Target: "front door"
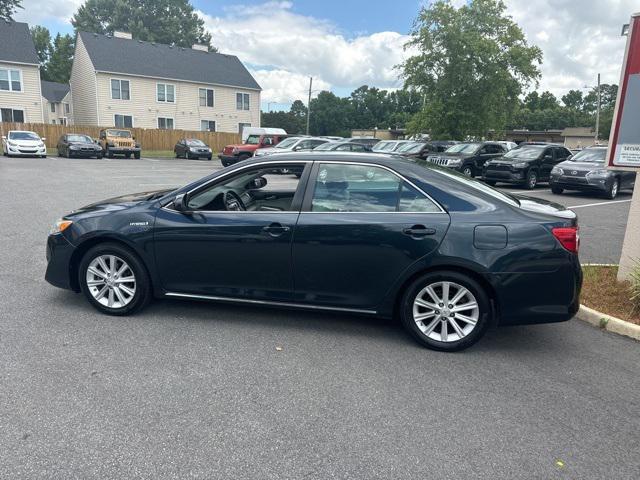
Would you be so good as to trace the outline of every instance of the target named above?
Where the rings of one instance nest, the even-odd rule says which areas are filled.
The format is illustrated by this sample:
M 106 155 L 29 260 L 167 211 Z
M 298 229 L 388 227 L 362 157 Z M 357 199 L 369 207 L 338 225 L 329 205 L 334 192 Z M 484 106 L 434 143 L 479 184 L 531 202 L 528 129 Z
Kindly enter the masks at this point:
M 539 177 L 539 180 L 545 180 L 545 181 L 549 179 L 551 170 L 556 163 L 559 163 L 556 159 L 555 149 L 551 147 L 545 149 L 542 155 L 541 160 L 541 165 Z
M 289 162 L 278 165 L 244 167 L 194 191 L 187 199 L 188 212 L 179 212 L 168 206 L 159 210 L 155 225 L 155 246 L 156 262 L 163 289 L 168 292 L 186 294 L 248 299 L 289 300 L 292 293 L 291 242 L 302 199 L 304 181 L 299 180 L 305 167 L 304 163 Z
M 362 310 L 375 310 L 384 297 L 389 287 L 414 262 L 433 253 L 437 248 L 445 234 L 449 224 L 449 215 L 416 188 L 386 168 L 372 165 L 348 164 L 337 162 L 316 162 L 312 171 L 293 241 L 293 265 L 296 302 Z

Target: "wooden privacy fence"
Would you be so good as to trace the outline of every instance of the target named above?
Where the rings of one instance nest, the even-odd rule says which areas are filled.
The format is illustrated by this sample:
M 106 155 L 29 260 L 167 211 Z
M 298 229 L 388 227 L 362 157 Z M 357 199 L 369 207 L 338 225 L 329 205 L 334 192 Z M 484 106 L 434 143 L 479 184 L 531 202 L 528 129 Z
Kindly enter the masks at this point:
M 197 138 L 208 144 L 214 152 L 220 152 L 225 145 L 242 143 L 240 134 L 234 133 L 175 130 L 169 130 L 129 128 L 133 135 L 140 144 L 143 150 L 172 150 L 179 139 L 184 138 Z M 10 130 L 26 130 L 33 131 L 45 138 L 47 147 L 54 148 L 62 135 L 68 133 L 76 133 L 85 134 L 97 139 L 99 135 L 99 131 L 104 128 L 115 128 L 111 127 L 48 124 L 32 123 L 18 123 L 0 122 L 0 131 L 3 136 Z

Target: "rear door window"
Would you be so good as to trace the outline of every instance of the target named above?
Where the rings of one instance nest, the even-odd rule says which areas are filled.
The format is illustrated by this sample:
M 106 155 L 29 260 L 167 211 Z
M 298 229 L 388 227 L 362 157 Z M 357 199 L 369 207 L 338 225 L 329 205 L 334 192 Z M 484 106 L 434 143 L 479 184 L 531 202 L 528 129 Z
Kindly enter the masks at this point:
M 337 164 L 325 164 L 319 164 L 314 191 L 311 203 L 311 211 L 316 212 L 421 212 L 434 213 L 442 211 L 435 203 L 418 190 L 390 171 L 377 166 Z

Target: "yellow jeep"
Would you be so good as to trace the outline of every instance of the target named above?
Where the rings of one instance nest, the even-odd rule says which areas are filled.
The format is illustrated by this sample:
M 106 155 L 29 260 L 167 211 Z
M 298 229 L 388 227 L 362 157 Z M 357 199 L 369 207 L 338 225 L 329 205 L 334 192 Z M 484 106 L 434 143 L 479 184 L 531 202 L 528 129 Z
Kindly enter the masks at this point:
M 105 157 L 112 158 L 116 155 L 123 155 L 129 159 L 132 153 L 136 159 L 139 159 L 141 155 L 141 149 L 140 144 L 136 142 L 134 137 L 129 130 L 114 128 L 100 130 L 99 143 L 102 148 L 104 158 Z

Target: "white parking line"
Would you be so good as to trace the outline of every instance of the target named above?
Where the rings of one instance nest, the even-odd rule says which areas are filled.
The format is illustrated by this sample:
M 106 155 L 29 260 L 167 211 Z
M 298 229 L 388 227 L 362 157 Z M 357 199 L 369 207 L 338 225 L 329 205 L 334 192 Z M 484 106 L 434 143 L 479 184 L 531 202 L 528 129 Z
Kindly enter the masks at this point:
M 608 205 L 613 204 L 631 202 L 631 198 L 626 200 L 611 201 L 588 204 L 573 206 L 566 207 L 569 209 L 581 208 L 597 206 Z
M 549 192 L 552 190 L 548 189 L 535 189 L 537 190 L 533 190 L 529 191 L 525 190 L 511 191 L 507 193 L 514 194 L 521 194 L 529 192 L 530 193 L 545 192 Z

